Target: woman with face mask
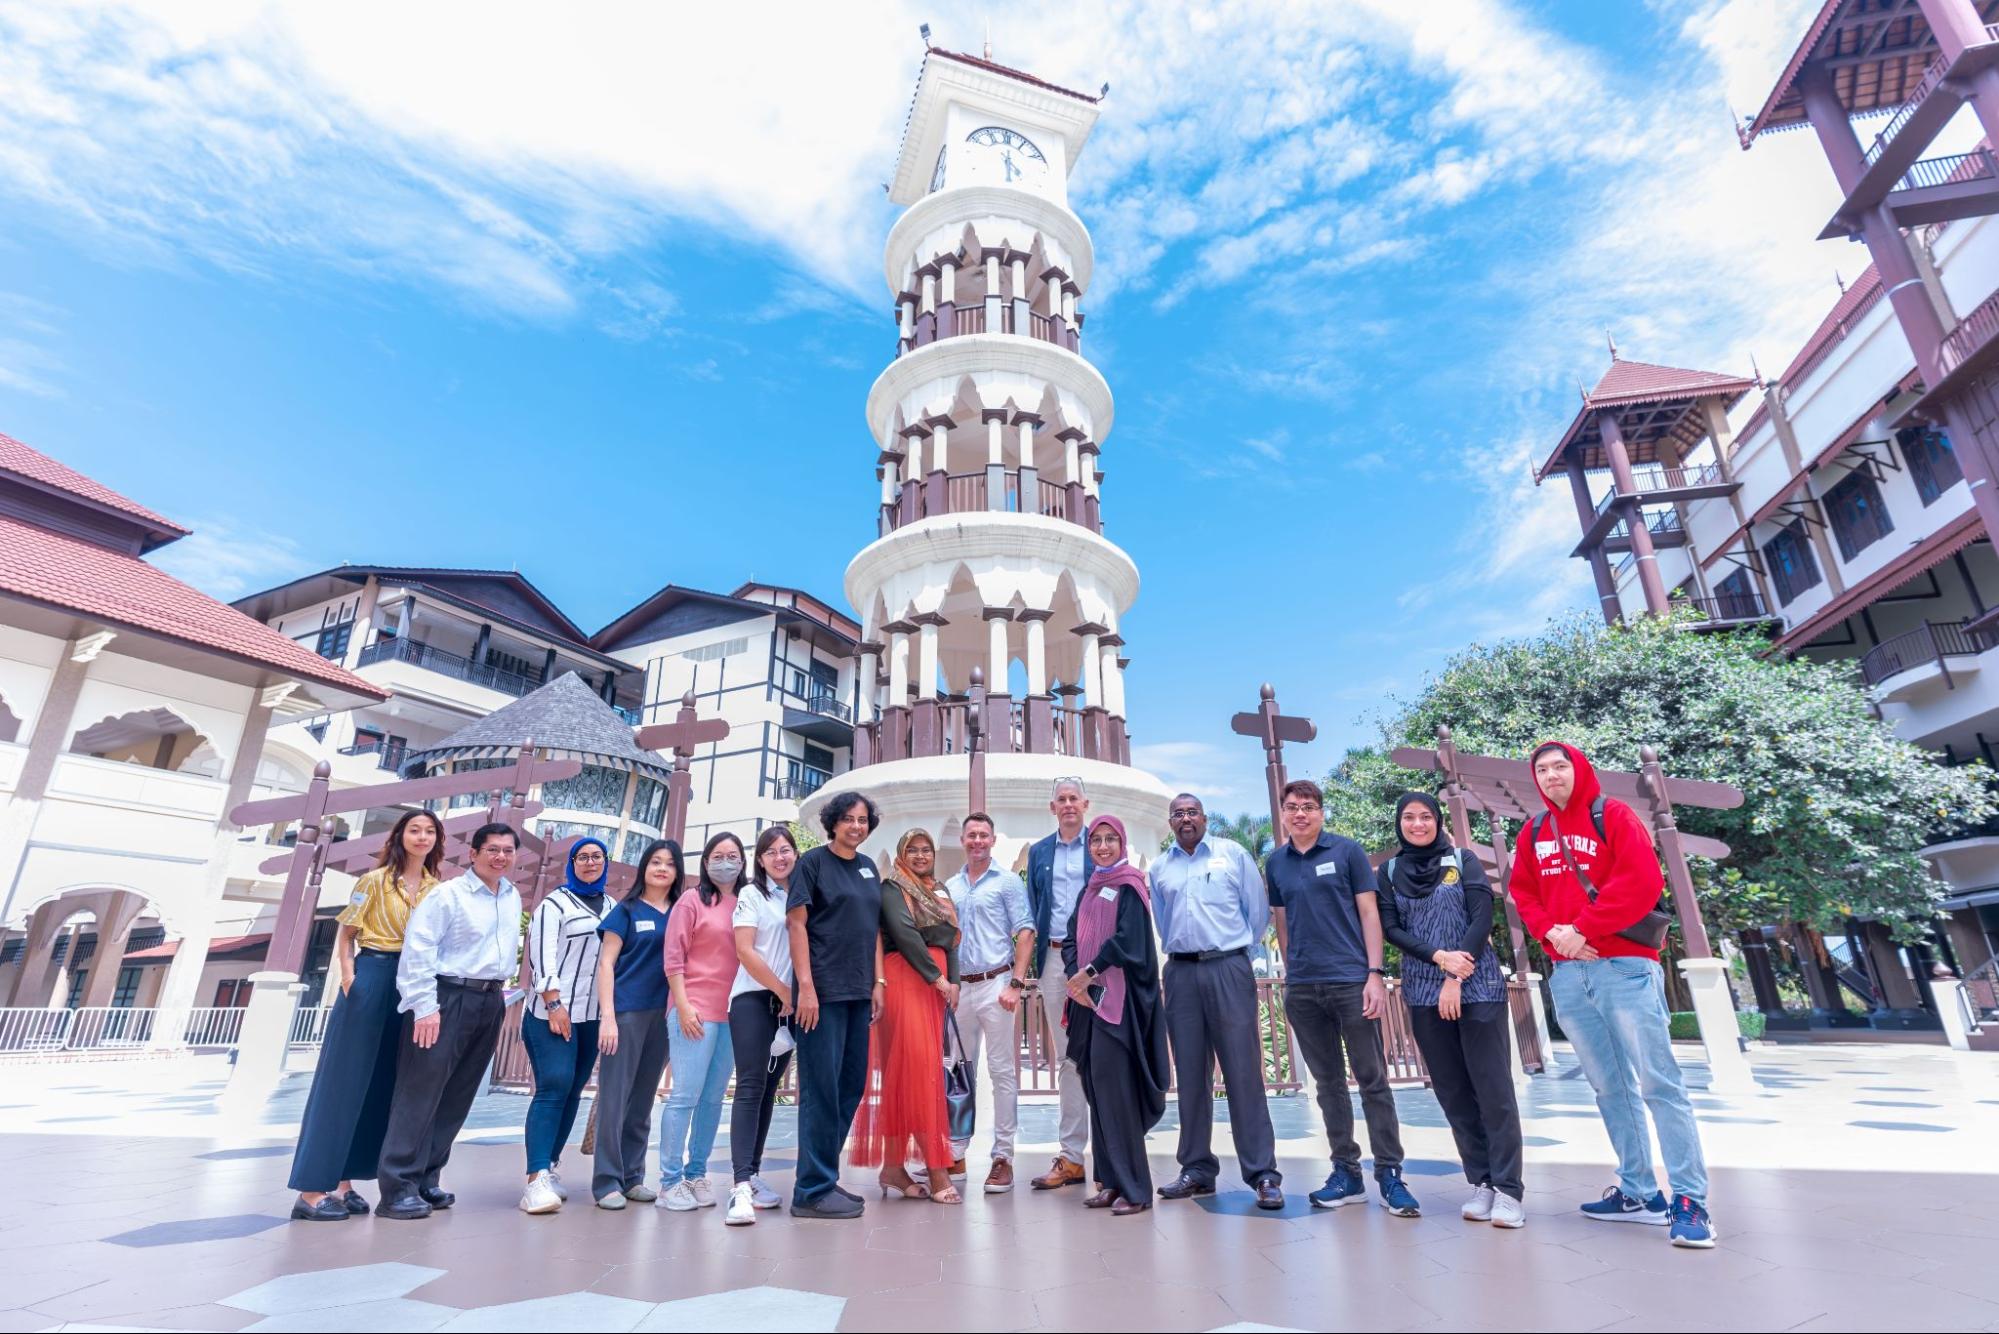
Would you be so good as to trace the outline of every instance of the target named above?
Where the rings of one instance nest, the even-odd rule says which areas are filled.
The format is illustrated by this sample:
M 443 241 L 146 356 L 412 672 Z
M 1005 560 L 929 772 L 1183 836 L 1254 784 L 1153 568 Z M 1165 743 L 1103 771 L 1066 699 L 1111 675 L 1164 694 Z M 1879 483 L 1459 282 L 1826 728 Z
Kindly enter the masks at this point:
M 735 1064 L 728 1023 L 730 994 L 739 966 L 733 923 L 737 893 L 745 878 L 747 859 L 743 843 L 734 833 L 722 832 L 708 839 L 700 860 L 695 892 L 681 895 L 670 915 L 663 962 L 671 994 L 667 1018 L 670 1060 L 675 1075 L 662 1122 L 661 1192 L 655 1206 L 679 1212 L 714 1206 L 717 1201 L 707 1177 L 707 1161 L 718 1131 L 723 1100 Z
M 574 1126 L 580 1100 L 598 1056 L 599 998 L 596 982 L 600 945 L 599 927 L 612 901 L 606 893 L 610 863 L 606 844 L 595 838 L 583 838 L 570 849 L 564 882 L 536 905 L 529 922 L 526 950 L 534 979 L 522 1023 L 522 1038 L 533 1070 L 534 1090 L 524 1130 L 528 1177 L 518 1208 L 532 1215 L 559 1211 L 568 1194 L 560 1179 L 556 1164 Z

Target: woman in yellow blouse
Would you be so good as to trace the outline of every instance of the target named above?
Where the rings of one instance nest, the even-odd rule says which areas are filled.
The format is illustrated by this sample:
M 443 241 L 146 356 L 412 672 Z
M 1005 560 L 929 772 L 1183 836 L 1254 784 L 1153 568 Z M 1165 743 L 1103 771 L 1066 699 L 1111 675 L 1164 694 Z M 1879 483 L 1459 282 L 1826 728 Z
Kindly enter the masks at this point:
M 353 1180 L 375 1177 L 394 1084 L 400 1033 L 396 972 L 410 911 L 436 885 L 444 836 L 438 817 L 424 810 L 405 812 L 386 838 L 375 869 L 360 878 L 347 906 L 340 914 L 334 953 L 341 991 L 329 1020 L 302 1123 L 289 1184 L 300 1193 L 290 1213 L 293 1220 L 338 1221 L 370 1211 L 369 1203 L 352 1188 Z

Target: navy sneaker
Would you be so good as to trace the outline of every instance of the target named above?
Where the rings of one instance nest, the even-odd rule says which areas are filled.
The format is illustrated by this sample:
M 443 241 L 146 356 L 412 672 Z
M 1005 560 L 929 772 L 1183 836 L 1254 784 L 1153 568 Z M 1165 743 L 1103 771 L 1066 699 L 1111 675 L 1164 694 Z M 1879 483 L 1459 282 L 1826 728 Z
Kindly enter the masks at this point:
M 1585 1216 L 1605 1221 L 1636 1223 L 1658 1226 L 1668 1225 L 1670 1219 L 1664 1193 L 1655 1192 L 1649 1200 L 1641 1201 L 1624 1193 L 1617 1186 L 1606 1190 L 1601 1200 L 1580 1206 L 1580 1210 Z
M 1420 1215 L 1420 1205 L 1404 1183 L 1400 1168 L 1378 1170 L 1376 1177 L 1383 1207 L 1396 1217 L 1416 1217 Z
M 1328 1177 L 1323 1187 L 1309 1193 L 1308 1198 L 1314 1207 L 1332 1209 L 1364 1201 L 1365 1189 L 1358 1170 L 1341 1165 L 1336 1167 Z
M 1713 1248 L 1716 1243 L 1716 1233 L 1709 1214 L 1702 1204 L 1684 1194 L 1675 1198 L 1671 1207 L 1671 1241 L 1674 1246 L 1702 1249 Z

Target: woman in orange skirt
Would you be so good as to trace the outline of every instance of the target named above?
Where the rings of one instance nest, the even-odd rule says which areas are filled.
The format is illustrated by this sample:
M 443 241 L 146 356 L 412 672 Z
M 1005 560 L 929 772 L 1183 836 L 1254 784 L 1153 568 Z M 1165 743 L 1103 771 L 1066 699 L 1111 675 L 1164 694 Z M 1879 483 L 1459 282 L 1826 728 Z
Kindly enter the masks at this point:
M 868 1088 L 855 1118 L 850 1159 L 856 1166 L 879 1166 L 884 1199 L 892 1191 L 900 1198 L 958 1204 L 962 1198 L 949 1177 L 951 1160 L 942 1057 L 945 1012 L 956 1004 L 959 972 L 957 950 L 959 931 L 955 907 L 945 887 L 934 876 L 936 849 L 930 834 L 917 828 L 898 840 L 894 860 L 883 876 L 882 933 L 878 945 L 879 1018 L 871 1029 Z M 913 1181 L 904 1164 L 912 1154 L 929 1166 L 929 1187 Z

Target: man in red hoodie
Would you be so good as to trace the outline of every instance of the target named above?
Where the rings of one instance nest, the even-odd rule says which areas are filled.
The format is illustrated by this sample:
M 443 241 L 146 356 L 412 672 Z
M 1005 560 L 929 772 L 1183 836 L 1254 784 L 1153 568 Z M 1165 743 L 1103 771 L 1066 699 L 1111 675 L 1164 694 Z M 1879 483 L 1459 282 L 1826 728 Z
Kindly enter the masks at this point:
M 1626 804 L 1604 797 L 1589 759 L 1568 744 L 1552 740 L 1535 748 L 1530 759 L 1547 810 L 1520 830 L 1509 888 L 1527 932 L 1543 942 L 1555 963 L 1550 983 L 1558 1018 L 1592 1087 L 1618 1159 L 1619 1183 L 1581 1211 L 1596 1219 L 1670 1226 L 1674 1245 L 1712 1248 L 1716 1234 L 1706 1208 L 1707 1177 L 1697 1125 L 1672 1046 L 1658 950 L 1624 934 L 1659 906 L 1663 876 L 1647 827 Z M 1666 1165 L 1672 1200 L 1658 1192 L 1646 1122 L 1648 1107 Z

